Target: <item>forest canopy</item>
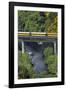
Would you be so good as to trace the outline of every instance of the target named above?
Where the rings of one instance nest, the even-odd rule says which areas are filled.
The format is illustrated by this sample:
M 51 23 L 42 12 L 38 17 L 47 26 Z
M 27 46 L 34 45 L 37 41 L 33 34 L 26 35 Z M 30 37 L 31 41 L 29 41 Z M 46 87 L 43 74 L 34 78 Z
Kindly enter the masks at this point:
M 19 9 L 18 14 L 18 31 L 26 32 L 24 31 L 29 32 L 55 32 L 56 34 L 57 30 L 57 26 L 58 22 L 57 20 L 58 16 L 57 17 L 57 12 L 46 12 L 32 11 L 20 11 Z

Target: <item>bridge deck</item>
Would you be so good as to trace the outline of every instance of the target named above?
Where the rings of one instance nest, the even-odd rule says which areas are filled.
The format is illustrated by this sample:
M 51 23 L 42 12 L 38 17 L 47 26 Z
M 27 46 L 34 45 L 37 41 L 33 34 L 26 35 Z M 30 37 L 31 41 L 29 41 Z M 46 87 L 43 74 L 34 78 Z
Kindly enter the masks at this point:
M 19 32 L 18 34 L 18 38 L 22 40 L 35 40 L 33 41 L 37 40 L 41 40 L 44 41 L 42 40 L 48 41 L 46 40 L 51 41 L 58 39 L 57 38 L 57 33 L 49 33 L 43 32 L 45 33 L 41 32 Z
M 57 37 L 57 33 L 52 33 L 40 32 L 18 32 L 18 36 L 44 36 L 53 37 Z

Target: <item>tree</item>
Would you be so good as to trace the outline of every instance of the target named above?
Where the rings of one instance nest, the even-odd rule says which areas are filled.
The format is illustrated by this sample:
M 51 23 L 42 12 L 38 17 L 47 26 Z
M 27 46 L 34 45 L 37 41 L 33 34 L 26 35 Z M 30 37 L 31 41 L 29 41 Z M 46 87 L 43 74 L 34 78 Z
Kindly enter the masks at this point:
M 34 32 L 57 32 L 57 13 L 55 12 L 46 12 L 32 11 L 18 11 L 18 30 L 21 31 Z
M 45 31 L 50 32 L 58 33 L 57 32 L 57 26 L 58 22 L 57 18 L 58 20 L 58 16 L 56 12 L 46 12 L 45 15 L 45 21 L 44 28 L 45 26 Z
M 32 78 L 34 73 L 32 66 L 30 62 L 30 60 L 27 53 L 20 54 L 22 53 L 20 51 L 19 53 L 18 57 L 19 55 L 18 60 L 18 75 L 19 79 L 24 78 Z
M 53 54 L 53 48 L 52 47 L 48 47 L 44 49 L 44 53 L 43 51 L 45 57 L 47 57 Z
M 52 55 L 48 57 L 46 62 L 48 65 L 48 69 L 49 73 L 54 74 L 56 75 L 57 73 L 57 56 L 56 55 Z
M 47 48 L 46 47 L 44 51 L 45 61 L 46 65 L 47 63 L 48 69 L 47 67 L 48 71 L 48 76 L 51 76 L 49 77 L 53 76 L 52 77 L 54 76 L 57 76 L 57 55 L 54 55 L 53 52 L 53 48 L 49 47 L 48 47 Z
M 40 31 L 40 28 L 38 22 L 39 16 L 40 18 L 39 12 L 35 12 L 34 10 L 34 12 L 30 11 L 18 11 L 18 27 L 19 31 L 27 31 L 31 32 L 34 31 L 32 32 L 39 31 Z

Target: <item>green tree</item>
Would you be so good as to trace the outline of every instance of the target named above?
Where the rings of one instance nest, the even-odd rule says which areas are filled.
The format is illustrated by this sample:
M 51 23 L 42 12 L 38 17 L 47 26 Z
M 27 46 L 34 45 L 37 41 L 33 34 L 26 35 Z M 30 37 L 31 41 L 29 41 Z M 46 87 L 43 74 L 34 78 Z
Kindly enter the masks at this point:
M 34 73 L 32 66 L 30 62 L 30 60 L 27 53 L 20 54 L 22 53 L 20 51 L 19 53 L 18 57 L 19 55 L 18 60 L 18 73 L 19 79 L 22 78 L 32 78 Z
M 32 32 L 41 30 L 40 29 L 38 22 L 37 24 L 39 17 L 40 17 L 39 12 L 32 11 L 34 12 L 30 11 L 18 11 L 18 29 L 21 31 L 27 31 Z
M 48 68 L 46 69 L 48 69 L 48 73 L 47 76 L 50 77 L 57 76 L 57 55 L 54 55 L 53 52 L 53 48 L 52 47 L 49 47 L 45 48 L 44 52 L 45 60 L 46 65 L 47 63 Z
M 52 47 L 49 47 L 45 48 L 43 53 L 44 53 L 45 58 L 53 54 L 53 48 Z
M 38 75 L 39 78 L 43 78 L 47 77 L 48 72 L 46 71 L 41 71 Z
M 45 31 L 50 32 L 57 33 L 57 28 L 58 20 L 58 16 L 56 12 L 46 12 L 45 15 L 45 24 L 44 22 Z
M 48 69 L 49 73 L 54 74 L 56 75 L 57 71 L 57 56 L 56 55 L 52 55 L 48 57 L 46 61 L 46 62 L 48 65 Z
M 57 17 L 57 13 L 55 12 L 46 12 L 32 11 L 18 11 L 18 30 L 21 31 L 25 31 L 29 32 L 27 31 L 32 32 L 57 32 L 57 22 L 58 24 Z

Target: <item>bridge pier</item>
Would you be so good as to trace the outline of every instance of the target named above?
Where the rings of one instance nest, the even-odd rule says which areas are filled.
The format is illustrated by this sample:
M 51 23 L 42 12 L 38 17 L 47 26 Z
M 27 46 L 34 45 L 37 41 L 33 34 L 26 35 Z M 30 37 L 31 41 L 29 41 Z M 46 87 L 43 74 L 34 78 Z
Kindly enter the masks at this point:
M 56 41 L 54 41 L 54 53 L 56 56 Z
M 24 53 L 24 41 L 22 41 L 22 53 Z

